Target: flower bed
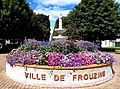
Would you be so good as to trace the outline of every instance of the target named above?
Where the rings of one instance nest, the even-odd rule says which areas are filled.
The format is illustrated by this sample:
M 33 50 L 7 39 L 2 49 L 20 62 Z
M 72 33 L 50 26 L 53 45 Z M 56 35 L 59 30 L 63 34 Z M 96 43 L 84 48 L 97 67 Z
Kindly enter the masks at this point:
M 81 86 L 85 86 L 86 84 L 91 85 L 98 84 L 100 83 L 108 80 L 113 76 L 112 71 L 112 66 L 111 68 L 112 62 L 116 61 L 115 60 L 114 57 L 109 54 L 105 52 L 101 52 L 97 50 L 96 46 L 92 43 L 87 41 L 75 42 L 68 41 L 64 42 L 40 42 L 33 40 L 28 40 L 30 41 L 25 41 L 23 45 L 22 45 L 17 49 L 13 50 L 8 54 L 7 59 L 8 59 L 6 65 L 6 74 L 11 78 L 15 80 L 28 83 L 43 84 L 59 86 L 66 86 L 70 85 Z M 37 81 L 39 80 L 38 75 L 40 75 L 43 80 Z M 82 81 L 78 81 L 80 76 Z M 93 75 L 97 76 L 95 79 L 94 77 L 93 79 Z M 76 81 L 70 80 L 74 78 L 74 79 Z M 17 77 L 21 75 L 21 78 Z M 52 72 L 51 76 L 49 73 L 51 73 Z M 91 76 L 92 78 L 90 78 L 90 74 Z M 14 77 L 11 76 L 15 75 L 14 76 Z M 51 80 L 52 82 L 52 83 L 50 82 Z M 73 72 L 76 71 L 78 72 Z
M 56 42 L 52 43 L 48 42 L 39 42 L 32 40 L 26 42 L 17 49 L 10 52 L 7 57 L 8 60 L 6 61 L 11 65 L 13 65 L 17 63 L 20 63 L 24 65 L 29 64 L 43 65 L 56 66 L 72 67 L 73 66 L 86 66 L 92 64 L 99 64 L 103 63 L 114 62 L 115 60 L 112 56 L 105 52 L 101 52 L 96 49 L 93 43 L 85 41 L 76 43 L 70 41 L 64 42 Z
M 9 53 L 7 58 L 8 58 L 7 62 L 11 65 L 15 65 L 17 63 L 24 64 L 22 65 L 31 64 L 42 65 L 57 66 L 71 67 L 74 66 L 87 66 L 91 64 L 99 64 L 104 63 L 113 62 L 116 60 L 113 58 L 114 57 L 104 52 L 99 52 L 101 51 L 95 52 L 91 52 L 75 53 L 74 54 L 72 53 L 66 54 L 66 55 L 58 53 L 51 52 L 47 52 L 44 54 L 42 54 L 36 51 L 37 50 L 32 50 L 28 52 L 22 52 L 18 49 L 14 52 Z

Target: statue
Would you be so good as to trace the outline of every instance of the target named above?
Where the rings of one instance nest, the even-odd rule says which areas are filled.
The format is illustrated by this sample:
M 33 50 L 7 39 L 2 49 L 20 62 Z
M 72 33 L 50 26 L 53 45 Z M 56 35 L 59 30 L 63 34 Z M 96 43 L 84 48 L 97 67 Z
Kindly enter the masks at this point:
M 61 41 L 66 40 L 68 39 L 68 36 L 62 36 L 63 33 L 65 33 L 66 29 L 63 29 L 62 26 L 62 14 L 60 14 L 59 19 L 59 28 L 53 29 L 56 31 L 58 31 L 56 32 L 60 35 L 51 37 L 55 40 L 63 40 Z

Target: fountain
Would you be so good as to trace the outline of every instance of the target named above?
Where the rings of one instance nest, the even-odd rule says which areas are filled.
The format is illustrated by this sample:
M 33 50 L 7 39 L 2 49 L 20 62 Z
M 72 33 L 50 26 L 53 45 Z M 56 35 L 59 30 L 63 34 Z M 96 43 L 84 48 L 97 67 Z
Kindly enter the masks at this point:
M 35 50 L 31 49 L 31 45 L 29 48 L 29 50 L 26 50 L 26 52 L 19 49 L 19 48 L 8 54 L 6 65 L 6 74 L 9 78 L 14 80 L 15 81 L 20 82 L 24 84 L 34 85 L 36 86 L 38 85 L 42 87 L 62 87 L 60 88 L 66 87 L 70 87 L 72 88 L 77 87 L 92 86 L 98 84 L 103 83 L 109 80 L 113 77 L 113 73 L 112 62 L 114 62 L 114 58 L 111 56 L 107 54 L 103 53 L 99 51 L 92 54 L 91 53 L 93 52 L 87 52 L 71 53 L 70 51 L 69 55 L 71 56 L 68 56 L 62 53 L 60 54 L 58 51 L 56 54 L 52 48 L 52 52 L 47 52 L 49 51 L 45 50 L 45 53 L 39 52 L 41 51 L 36 51 L 37 47 L 37 42 L 34 42 L 35 48 Z M 62 36 L 62 34 L 67 30 L 62 28 L 62 21 L 61 16 L 60 14 L 59 23 L 59 28 L 54 30 L 60 34 L 57 36 L 53 36 L 53 39 L 58 41 L 62 41 L 67 39 L 69 37 L 65 36 Z M 61 66 L 61 63 L 65 65 L 69 63 L 70 65 L 72 64 L 76 65 L 77 63 L 77 66 Z M 52 47 L 49 45 L 42 45 L 42 49 L 44 46 L 47 50 L 48 49 L 47 46 Z M 25 43 L 25 48 L 28 47 Z M 95 55 L 101 55 L 96 57 Z M 46 61 L 50 63 L 46 64 L 45 63 L 47 62 Z M 51 65 L 52 62 L 52 64 L 54 63 L 55 65 Z M 66 45 L 69 47 L 72 47 L 68 45 Z M 31 44 L 33 45 L 33 41 Z M 42 62 L 40 62 L 41 60 L 42 58 Z M 58 65 L 55 64 L 56 63 L 58 63 Z M 104 55 L 104 57 L 101 56 Z M 60 46 L 59 49 L 61 48 Z M 55 50 L 57 49 L 56 47 Z M 26 64 L 24 63 L 27 62 Z M 79 63 L 79 67 L 78 65 Z
M 62 26 L 62 18 L 61 20 L 62 14 L 60 14 L 59 19 L 59 28 L 53 29 L 60 35 L 51 37 L 55 40 L 60 40 L 58 41 L 62 40 L 61 41 L 69 39 L 68 38 L 68 36 L 62 36 L 63 33 L 65 33 L 66 29 L 63 29 Z

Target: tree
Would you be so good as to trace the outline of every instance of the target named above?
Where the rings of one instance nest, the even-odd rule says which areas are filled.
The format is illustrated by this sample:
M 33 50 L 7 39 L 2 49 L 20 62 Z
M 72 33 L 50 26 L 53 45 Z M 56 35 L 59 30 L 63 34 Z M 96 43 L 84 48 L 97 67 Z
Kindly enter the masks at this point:
M 58 18 L 55 23 L 55 25 L 54 29 L 59 27 L 59 18 Z M 62 18 L 62 20 L 63 20 L 63 19 Z
M 80 3 L 71 11 L 70 12 L 66 18 L 67 18 L 66 26 L 68 29 L 67 33 L 70 38 L 76 39 L 80 39 L 92 41 L 99 40 L 112 40 L 116 39 L 118 33 L 120 33 L 120 28 L 119 30 L 120 25 L 120 21 L 118 20 L 120 12 L 118 9 L 119 9 L 119 4 L 114 2 L 113 0 L 82 0 L 81 3 Z
M 2 8 L 2 0 L 0 0 L 0 11 Z
M 27 34 L 28 39 L 29 38 L 33 38 L 34 36 L 35 39 L 43 41 L 44 40 L 48 40 L 49 39 L 50 31 L 50 23 L 49 16 L 48 16 L 41 14 L 36 14 L 34 13 L 33 17 L 32 15 L 31 23 L 29 25 L 29 30 Z
M 25 1 L 27 0 L 2 0 L 2 6 L 0 18 L 0 21 L 1 25 L 0 23 L 1 30 L 0 28 L 0 33 L 2 33 L 1 37 L 0 38 L 5 39 L 10 39 L 8 40 L 15 39 L 23 39 L 25 37 L 25 33 L 28 28 L 28 25 L 31 19 L 32 14 L 33 16 L 33 12 L 32 10 L 29 6 L 29 4 Z
M 17 45 L 14 43 L 18 42 L 17 46 L 18 46 L 20 42 L 24 40 L 24 38 L 34 38 L 42 40 L 45 39 L 43 40 L 48 40 L 50 32 L 49 29 L 50 31 L 50 25 L 49 16 L 48 16 L 41 14 L 37 14 L 37 16 L 34 12 L 33 14 L 33 10 L 29 7 L 29 4 L 25 1 L 27 0 L 0 0 L 0 45 L 2 42 L 3 47 L 1 48 L 4 50 L 9 50 L 5 48 L 10 45 L 5 45 L 5 40 L 10 40 L 10 43 L 12 40 L 13 46 L 12 44 L 11 48 L 9 47 L 10 48 L 8 49 L 14 48 L 12 47 Z M 41 36 L 40 38 L 38 37 Z

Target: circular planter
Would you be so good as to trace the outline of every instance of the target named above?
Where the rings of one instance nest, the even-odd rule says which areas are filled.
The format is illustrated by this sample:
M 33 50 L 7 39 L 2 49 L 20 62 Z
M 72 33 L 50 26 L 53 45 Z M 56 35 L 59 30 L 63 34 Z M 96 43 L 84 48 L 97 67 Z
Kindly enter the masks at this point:
M 112 78 L 113 74 L 112 65 L 112 63 L 104 64 L 95 64 L 87 66 L 73 67 L 67 67 L 53 66 L 35 65 L 28 65 L 24 66 L 20 64 L 16 64 L 15 66 L 10 66 L 6 61 L 6 75 L 8 76 L 12 79 L 18 82 L 26 83 L 28 84 L 32 84 L 50 87 L 72 87 L 85 86 L 89 86 L 102 83 L 106 81 L 107 81 Z

